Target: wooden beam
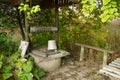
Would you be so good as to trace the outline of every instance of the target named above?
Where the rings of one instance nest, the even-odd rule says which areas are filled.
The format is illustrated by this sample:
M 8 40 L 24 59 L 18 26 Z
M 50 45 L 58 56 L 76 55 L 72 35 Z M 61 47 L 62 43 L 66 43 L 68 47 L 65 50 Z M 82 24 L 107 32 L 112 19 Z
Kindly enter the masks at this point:
M 77 46 L 83 46 L 84 47 L 93 49 L 98 51 L 110 53 L 112 54 L 116 52 L 114 51 L 112 51 L 108 50 L 95 47 L 87 45 L 76 43 L 74 44 Z
M 76 43 L 75 44 L 75 45 L 86 48 L 94 49 L 95 50 L 100 51 L 104 53 L 103 60 L 103 67 L 107 65 L 107 53 L 111 53 L 112 54 L 116 52 L 114 51 L 112 51 L 108 50 L 95 47 L 87 45 Z M 83 54 L 82 52 L 81 55 Z
M 32 33 L 45 32 L 54 32 L 58 31 L 58 28 L 56 27 L 30 27 L 30 32 Z
M 48 9 L 52 8 L 61 7 L 69 6 L 75 4 L 79 4 L 77 3 L 64 3 L 64 4 L 52 5 L 44 5 L 40 7 L 43 9 Z M 82 7 L 82 3 L 80 6 Z

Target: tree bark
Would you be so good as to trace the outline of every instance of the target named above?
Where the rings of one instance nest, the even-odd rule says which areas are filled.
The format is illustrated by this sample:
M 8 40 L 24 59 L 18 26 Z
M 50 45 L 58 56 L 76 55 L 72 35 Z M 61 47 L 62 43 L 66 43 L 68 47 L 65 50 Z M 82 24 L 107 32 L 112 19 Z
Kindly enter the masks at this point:
M 19 10 L 17 8 L 17 19 L 19 26 L 21 34 L 23 40 L 25 40 L 25 34 L 22 23 L 21 24 L 22 19 L 21 21 Z

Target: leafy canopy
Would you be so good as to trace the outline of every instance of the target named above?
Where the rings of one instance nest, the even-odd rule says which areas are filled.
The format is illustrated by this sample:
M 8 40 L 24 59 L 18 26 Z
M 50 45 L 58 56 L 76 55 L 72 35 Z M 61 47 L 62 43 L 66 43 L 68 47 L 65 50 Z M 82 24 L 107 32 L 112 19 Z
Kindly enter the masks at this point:
M 19 7 L 18 8 L 20 11 L 21 13 L 22 11 L 27 13 L 27 17 L 28 19 L 32 17 L 30 16 L 34 16 L 34 14 L 40 11 L 40 7 L 41 6 L 37 5 L 30 7 L 28 3 L 29 1 L 30 0 L 26 0 L 26 2 L 25 3 L 21 3 Z
M 100 17 L 102 22 L 107 22 L 108 20 L 112 20 L 111 19 L 120 17 L 120 4 L 119 6 L 120 1 L 118 0 L 83 0 L 81 1 L 83 5 L 82 11 L 83 13 L 86 17 L 89 17 L 90 15 L 96 13 L 93 11 L 97 9 L 101 12 L 99 17 Z M 99 6 L 100 4 L 100 8 Z

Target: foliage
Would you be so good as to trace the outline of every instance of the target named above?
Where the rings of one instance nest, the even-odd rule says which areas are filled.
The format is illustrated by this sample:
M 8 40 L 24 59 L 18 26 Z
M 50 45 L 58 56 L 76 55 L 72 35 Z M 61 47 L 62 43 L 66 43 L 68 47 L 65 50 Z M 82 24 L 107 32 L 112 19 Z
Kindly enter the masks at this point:
M 31 21 L 30 19 L 29 23 L 32 27 L 36 26 L 34 27 L 45 27 L 43 26 L 48 27 L 50 27 L 54 25 L 54 10 L 48 9 L 44 9 L 46 10 L 41 9 L 41 11 L 39 13 L 35 14 L 35 16 L 31 18 Z M 48 41 L 49 40 L 54 39 L 54 32 L 39 32 L 41 33 L 31 34 L 30 36 L 34 47 L 35 46 L 40 46 L 47 45 Z
M 17 24 L 15 23 L 17 23 L 16 18 L 16 13 L 15 15 L 16 11 L 16 8 L 8 5 L 3 4 L 5 5 L 0 5 L 0 28 L 6 27 L 4 28 L 14 29 L 12 28 L 16 27 Z
M 82 3 L 83 5 L 84 3 L 83 8 L 82 10 L 84 15 L 86 16 L 90 16 L 90 15 L 96 7 L 96 0 L 82 0 L 81 4 Z
M 120 32 L 120 28 L 117 26 L 109 26 L 108 30 L 108 34 L 109 34 L 107 37 L 107 41 L 109 45 L 110 49 L 115 50 L 115 51 L 120 49 L 120 34 L 119 36 Z
M 42 46 L 47 45 L 48 41 L 48 40 L 55 39 L 53 37 L 53 33 L 49 33 L 45 32 L 47 33 L 43 33 L 33 34 L 31 36 L 31 40 L 34 42 L 32 42 L 34 47 L 37 46 Z
M 99 17 L 99 16 L 96 15 L 100 13 L 96 11 L 96 14 L 95 15 L 91 15 L 91 17 L 87 17 L 89 18 L 82 16 L 84 15 L 80 13 L 80 10 L 78 10 L 74 11 L 74 9 L 66 8 L 61 9 L 64 11 L 60 13 L 61 17 L 60 15 L 60 24 L 59 22 L 60 27 L 59 32 L 60 32 L 59 37 L 59 47 L 65 49 L 71 47 L 71 44 L 75 43 L 75 42 L 91 45 L 103 48 L 107 47 L 106 46 L 106 41 L 105 36 L 106 38 L 107 34 L 101 21 Z M 75 8 L 78 9 L 80 8 Z M 79 12 L 76 12 L 77 11 Z
M 31 19 L 29 21 L 30 26 L 33 26 L 31 27 L 35 26 L 40 27 L 40 26 L 44 26 L 47 27 L 45 26 L 49 27 L 54 25 L 54 10 L 50 9 L 41 9 L 41 11 L 35 14 L 33 18 L 32 16 Z M 48 13 L 49 13 L 49 14 L 48 15 Z
M 44 76 L 45 74 L 44 72 L 35 66 L 34 61 L 32 57 L 28 56 L 24 57 L 27 59 L 21 59 L 20 56 L 20 51 L 19 51 L 15 53 L 10 56 L 5 56 L 4 54 L 0 54 L 0 74 L 1 72 L 0 76 L 2 80 L 7 80 L 11 78 L 14 80 L 14 79 L 17 80 L 15 79 L 20 80 L 33 80 L 33 76 L 35 79 L 36 77 L 40 79 L 40 77 Z M 38 69 L 36 70 L 39 70 L 35 72 L 34 70 Z
M 13 37 L 8 36 L 6 32 L 0 32 L 0 49 L 1 53 L 5 53 L 7 56 L 9 53 L 9 55 L 15 52 L 16 50 L 17 52 L 19 42 L 16 41 L 18 40 L 11 38 Z M 6 54 L 6 53 L 7 53 L 8 54 Z
M 45 74 L 45 73 L 42 69 L 38 69 L 38 67 L 37 65 L 35 69 L 34 67 L 32 71 L 34 76 L 34 77 L 39 80 L 41 79 L 39 78 L 42 78 Z
M 40 11 L 40 7 L 41 6 L 37 5 L 30 7 L 28 3 L 26 3 L 30 1 L 29 0 L 25 0 L 27 1 L 25 3 L 21 3 L 19 7 L 18 8 L 20 11 L 21 13 L 23 11 L 27 13 L 27 18 L 31 18 L 31 16 L 32 16 L 36 13 Z
M 84 14 L 89 16 L 91 13 L 92 11 L 94 15 L 94 10 L 98 9 L 97 6 L 98 5 L 100 4 L 101 5 L 100 10 L 101 12 L 100 17 L 102 22 L 105 22 L 114 18 L 119 17 L 120 17 L 120 11 L 119 13 L 120 5 L 119 6 L 120 1 L 119 0 L 82 0 L 83 8 L 83 10 L 82 8 L 83 13 L 86 13 Z M 99 1 L 99 4 L 97 4 L 95 3 L 97 2 Z M 94 5 L 96 4 L 96 6 Z
M 101 9 L 103 12 L 100 16 L 100 17 L 103 23 L 104 22 L 105 22 L 119 16 L 118 9 L 117 0 L 116 1 L 114 0 L 103 0 L 103 7 L 102 5 Z
M 18 51 L 18 47 L 19 43 L 16 39 L 14 39 L 7 35 L 7 33 L 3 32 L 1 32 L 0 35 L 0 52 L 1 50 L 0 55 L 0 79 L 3 80 L 10 80 L 8 79 L 12 80 L 10 79 L 15 80 L 33 80 L 34 77 L 34 79 L 37 78 L 39 80 L 41 77 L 45 75 L 44 71 L 40 69 L 37 67 L 36 66 L 34 63 L 34 59 L 31 57 L 27 55 L 25 58 L 27 59 L 21 59 L 20 55 L 21 53 L 21 51 Z M 37 70 L 39 71 L 34 71 Z

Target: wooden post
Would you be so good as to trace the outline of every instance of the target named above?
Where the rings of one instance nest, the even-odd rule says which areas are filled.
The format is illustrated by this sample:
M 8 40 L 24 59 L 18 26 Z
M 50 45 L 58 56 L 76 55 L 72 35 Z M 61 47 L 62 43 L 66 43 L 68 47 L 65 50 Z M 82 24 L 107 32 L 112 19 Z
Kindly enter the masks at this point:
M 104 52 L 103 61 L 103 67 L 107 65 L 107 52 Z
M 90 60 L 92 60 L 93 62 L 94 58 L 93 49 L 91 48 L 87 50 L 90 52 L 88 52 L 89 54 L 88 53 L 89 59 Z
M 58 12 L 58 7 L 56 7 L 55 10 L 55 27 L 57 27 L 59 31 L 58 25 L 59 25 L 58 22 L 59 24 Z M 58 49 L 58 31 L 55 32 L 55 38 L 57 47 Z
M 82 61 L 84 57 L 84 47 L 82 45 L 81 48 L 80 57 L 80 61 Z

